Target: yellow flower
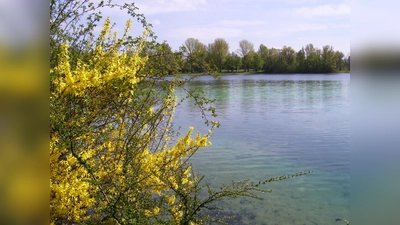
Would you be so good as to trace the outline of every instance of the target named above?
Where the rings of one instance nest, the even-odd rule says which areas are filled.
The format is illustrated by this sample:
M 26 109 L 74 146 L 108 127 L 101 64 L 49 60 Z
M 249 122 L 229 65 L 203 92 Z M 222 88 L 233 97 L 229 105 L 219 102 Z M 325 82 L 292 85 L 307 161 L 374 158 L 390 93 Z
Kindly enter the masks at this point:
M 183 212 L 181 211 L 179 211 L 175 213 L 175 218 L 179 219 L 183 216 Z
M 144 209 L 144 212 L 145 216 L 149 217 L 153 214 L 152 213 L 151 211 L 146 209 L 145 211 Z
M 143 45 L 139 44 L 133 56 L 129 51 L 121 52 L 120 50 L 121 46 L 116 39 L 116 33 L 114 33 L 114 37 L 111 37 L 111 20 L 107 18 L 100 35 L 100 41 L 96 43 L 94 55 L 89 63 L 85 63 L 79 60 L 75 69 L 71 72 L 68 41 L 61 46 L 60 62 L 51 72 L 65 75 L 54 82 L 59 93 L 67 94 L 71 94 L 79 96 L 83 96 L 88 88 L 95 87 L 100 87 L 104 84 L 113 79 L 117 79 L 128 78 L 128 81 L 132 84 L 139 82 L 141 78 L 136 77 L 136 72 L 140 70 L 145 64 L 148 58 L 139 56 L 140 49 Z M 113 44 L 106 52 L 103 49 L 104 42 L 107 36 Z M 127 26 L 130 26 L 131 22 L 127 22 Z M 145 42 L 145 38 L 143 38 L 141 42 Z
M 160 208 L 156 206 L 153 211 L 154 215 L 157 215 L 159 213 L 160 209 Z
M 169 199 L 167 200 L 168 204 L 173 205 L 174 204 L 176 199 L 175 200 L 175 195 L 172 195 L 166 199 Z

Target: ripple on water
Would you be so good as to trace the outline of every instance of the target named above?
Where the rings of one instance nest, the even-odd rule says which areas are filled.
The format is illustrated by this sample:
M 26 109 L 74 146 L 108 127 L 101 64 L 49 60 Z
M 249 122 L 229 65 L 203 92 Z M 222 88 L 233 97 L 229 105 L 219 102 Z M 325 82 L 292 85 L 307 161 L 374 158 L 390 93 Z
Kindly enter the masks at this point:
M 260 195 L 266 199 L 262 201 L 246 198 L 228 199 L 220 204 L 226 208 L 222 215 L 237 217 L 227 222 L 235 224 L 336 224 L 335 218 L 349 219 L 349 195 L 350 171 L 349 167 L 350 145 L 350 119 L 349 74 L 342 75 L 269 75 L 223 76 L 220 82 L 205 78 L 191 85 L 202 87 L 206 81 L 207 94 L 211 97 L 216 97 L 218 118 L 221 127 L 215 130 L 212 138 L 213 146 L 199 150 L 191 160 L 195 169 L 206 176 L 206 181 L 216 187 L 222 183 L 229 183 L 233 180 L 243 180 L 247 178 L 257 181 L 277 176 L 291 174 L 303 171 L 314 170 L 314 173 L 268 184 L 265 188 L 271 188 L 274 192 Z M 197 118 L 199 114 L 191 103 L 185 102 L 174 123 L 187 127 L 193 124 L 196 128 L 202 126 L 203 122 Z

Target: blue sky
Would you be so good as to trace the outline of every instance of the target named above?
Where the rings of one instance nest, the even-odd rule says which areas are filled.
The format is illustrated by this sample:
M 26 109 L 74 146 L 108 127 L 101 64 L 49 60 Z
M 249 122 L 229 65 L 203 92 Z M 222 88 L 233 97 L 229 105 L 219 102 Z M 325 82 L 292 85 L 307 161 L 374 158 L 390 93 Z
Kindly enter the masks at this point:
M 350 51 L 350 0 L 268 0 L 138 0 L 134 2 L 139 8 L 139 13 L 143 13 L 149 22 L 153 24 L 153 29 L 160 42 L 166 40 L 174 51 L 178 49 L 186 39 L 191 37 L 199 39 L 204 44 L 212 43 L 217 38 L 224 38 L 229 44 L 231 52 L 239 49 L 239 40 L 246 39 L 253 43 L 256 51 L 261 43 L 269 47 L 281 48 L 285 45 L 293 47 L 297 51 L 307 44 L 311 43 L 320 48 L 324 45 L 331 45 L 336 50 L 342 51 L 346 56 Z M 117 25 L 116 29 L 122 29 L 128 17 L 116 9 L 108 9 L 104 15 L 110 16 Z

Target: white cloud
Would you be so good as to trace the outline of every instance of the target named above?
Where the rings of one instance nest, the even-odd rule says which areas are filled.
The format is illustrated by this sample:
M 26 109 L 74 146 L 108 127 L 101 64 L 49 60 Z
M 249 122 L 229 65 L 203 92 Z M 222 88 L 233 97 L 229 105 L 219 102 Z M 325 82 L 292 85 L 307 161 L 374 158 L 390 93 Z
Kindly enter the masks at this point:
M 182 27 L 170 30 L 166 33 L 168 38 L 188 38 L 192 37 L 197 38 L 201 40 L 208 41 L 212 41 L 216 38 L 236 38 L 243 37 L 245 34 L 242 27 L 256 26 L 256 27 L 266 23 L 260 20 L 220 20 L 222 21 L 217 21 L 213 23 L 207 24 L 202 25 L 204 26 Z
M 193 37 L 204 40 L 213 40 L 216 38 L 229 38 L 240 37 L 244 35 L 242 27 L 247 26 L 245 27 L 252 26 L 258 26 L 266 23 L 264 21 L 256 20 L 252 21 L 248 20 L 222 20 L 207 25 L 195 27 L 184 27 L 178 28 L 171 30 L 169 30 L 167 36 L 173 38 L 179 38 L 184 37 L 186 38 Z
M 151 15 L 163 13 L 179 12 L 186 11 L 194 11 L 198 10 L 203 6 L 207 4 L 206 0 L 141 0 L 143 1 L 138 1 L 134 4 L 139 8 L 139 12 L 144 14 L 147 15 Z
M 323 31 L 328 30 L 328 26 L 324 25 L 312 24 L 302 23 L 298 23 L 296 24 L 290 24 L 292 25 L 286 27 L 284 26 L 277 26 L 266 29 L 248 30 L 246 30 L 246 34 L 251 37 L 255 38 L 272 39 L 280 39 L 285 37 L 288 35 L 292 35 L 293 33 L 309 31 Z
M 157 25 L 161 24 L 161 21 L 157 19 L 153 20 L 150 22 L 152 25 Z
M 325 25 L 321 25 L 309 24 L 295 24 L 294 26 L 284 29 L 284 31 L 289 32 L 299 32 L 304 31 L 321 30 L 326 30 L 329 28 Z
M 298 4 L 313 3 L 318 2 L 318 0 L 289 0 L 288 3 L 293 4 Z
M 351 27 L 350 23 L 344 23 L 340 24 L 330 24 L 329 27 L 332 28 L 334 28 L 347 29 L 351 28 Z
M 215 25 L 218 26 L 236 27 L 243 26 L 255 26 L 265 24 L 265 22 L 264 21 L 256 20 L 252 21 L 244 20 L 221 20 L 223 21 L 216 22 Z
M 292 11 L 296 16 L 305 17 L 315 17 L 332 16 L 349 15 L 350 13 L 350 6 L 346 4 L 341 4 L 337 5 L 326 5 L 310 7 L 302 7 L 293 9 Z
M 216 38 L 226 38 L 239 37 L 243 35 L 243 32 L 239 29 L 232 28 L 210 27 L 190 27 L 186 28 L 179 28 L 171 30 L 166 34 L 170 38 L 177 38 L 184 39 L 192 37 L 197 38 L 201 40 L 208 41 L 213 40 Z

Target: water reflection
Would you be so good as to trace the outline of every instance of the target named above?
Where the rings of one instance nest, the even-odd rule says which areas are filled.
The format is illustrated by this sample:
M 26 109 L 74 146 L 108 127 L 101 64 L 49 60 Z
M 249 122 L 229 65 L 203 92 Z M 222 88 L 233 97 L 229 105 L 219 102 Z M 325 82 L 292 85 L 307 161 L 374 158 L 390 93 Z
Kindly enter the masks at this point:
M 273 184 L 267 188 L 279 188 L 274 194 L 266 196 L 270 201 L 261 202 L 250 200 L 251 205 L 243 204 L 239 200 L 226 202 L 228 213 L 237 214 L 245 207 L 246 211 L 255 217 L 251 219 L 242 214 L 239 224 L 262 224 L 266 219 L 274 221 L 278 224 L 333 224 L 334 218 L 349 218 L 349 163 L 350 143 L 349 123 L 350 117 L 349 74 L 339 75 L 267 75 L 226 76 L 219 80 L 204 77 L 187 85 L 187 89 L 201 88 L 207 96 L 216 99 L 215 106 L 219 115 L 217 119 L 222 127 L 216 130 L 212 138 L 213 146 L 197 153 L 192 161 L 194 168 L 203 173 L 212 184 L 228 183 L 232 180 L 250 178 L 256 180 L 261 180 L 267 177 L 307 170 L 317 171 L 303 178 Z M 176 111 L 181 112 L 174 122 L 183 126 L 202 127 L 202 121 L 193 101 L 187 101 Z
M 283 113 L 286 110 L 294 110 L 298 112 L 309 109 L 318 109 L 331 110 L 333 106 L 345 104 L 349 103 L 348 94 L 348 89 L 349 81 L 332 81 L 310 80 L 298 80 L 300 81 L 286 80 L 281 81 L 273 80 L 263 80 L 259 81 L 255 80 L 244 79 L 242 80 L 228 80 L 202 81 L 194 81 L 187 86 L 190 91 L 198 88 L 202 89 L 207 97 L 216 99 L 215 103 L 221 115 L 225 115 L 240 107 L 240 112 L 245 113 L 262 112 L 281 109 Z M 194 106 L 195 101 L 190 99 L 186 109 L 194 113 L 197 109 Z

